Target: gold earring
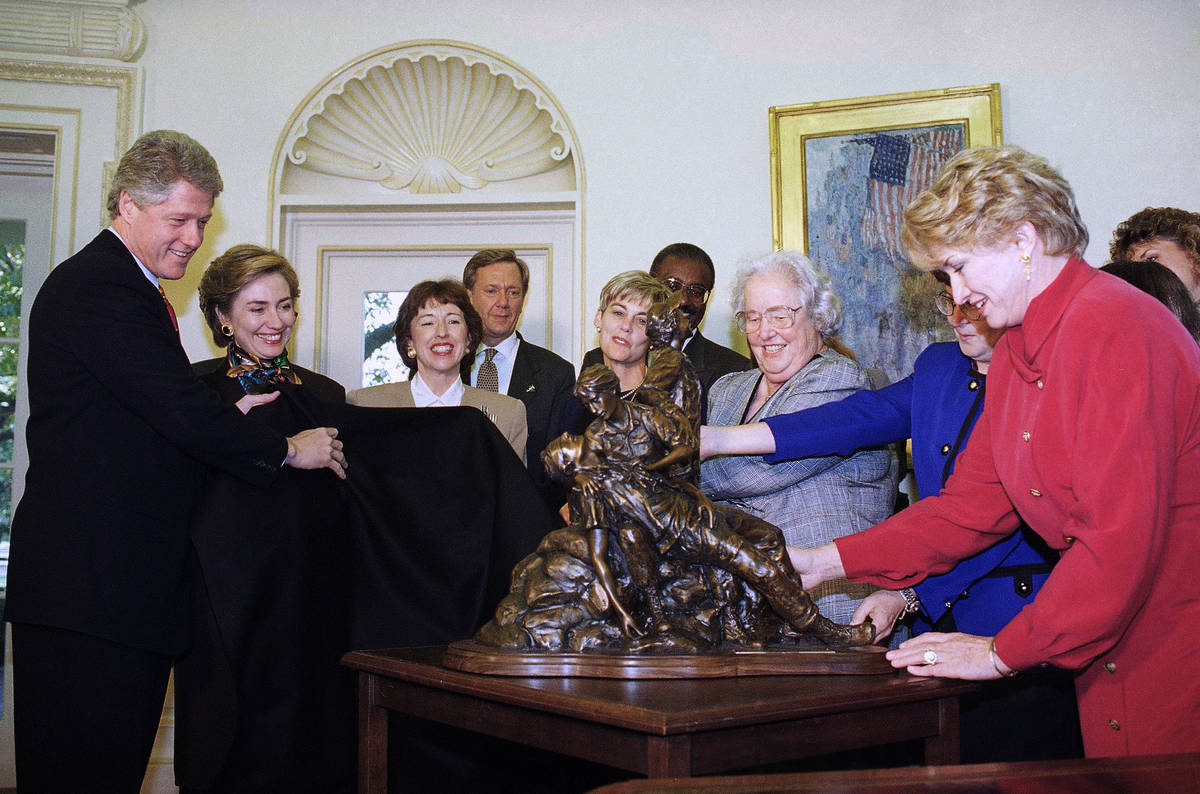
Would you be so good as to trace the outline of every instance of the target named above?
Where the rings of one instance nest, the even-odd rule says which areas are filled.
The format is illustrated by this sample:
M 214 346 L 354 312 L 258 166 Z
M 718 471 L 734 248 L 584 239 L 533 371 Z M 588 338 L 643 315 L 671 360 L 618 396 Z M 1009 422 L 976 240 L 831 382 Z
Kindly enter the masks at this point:
M 1023 253 L 1021 256 L 1021 260 L 1024 265 L 1023 271 L 1027 282 L 1031 280 L 1031 256 L 1027 253 Z
M 226 322 L 220 325 L 220 329 L 222 334 L 226 337 L 232 337 L 234 333 L 233 327 L 230 323 Z
M 416 358 L 416 353 L 415 348 L 411 343 L 406 347 L 407 355 L 411 358 Z

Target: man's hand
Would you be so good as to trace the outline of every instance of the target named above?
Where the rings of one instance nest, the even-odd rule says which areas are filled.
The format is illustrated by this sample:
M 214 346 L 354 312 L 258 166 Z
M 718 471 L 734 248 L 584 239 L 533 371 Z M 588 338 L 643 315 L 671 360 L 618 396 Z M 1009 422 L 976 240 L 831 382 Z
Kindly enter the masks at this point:
M 288 451 L 285 464 L 300 469 L 309 469 L 330 468 L 340 478 L 345 479 L 347 464 L 342 450 L 343 444 L 336 439 L 338 432 L 336 428 L 322 427 L 303 431 L 287 439 Z

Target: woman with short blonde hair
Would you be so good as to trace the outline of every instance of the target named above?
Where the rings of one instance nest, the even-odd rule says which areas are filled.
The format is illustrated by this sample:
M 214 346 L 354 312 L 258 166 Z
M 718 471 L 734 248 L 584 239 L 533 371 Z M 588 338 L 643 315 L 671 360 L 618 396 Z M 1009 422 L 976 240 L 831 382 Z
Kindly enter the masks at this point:
M 919 675 L 994 680 L 1047 665 L 1077 670 L 1080 720 L 1087 756 L 1200 752 L 1200 676 L 1177 674 L 1197 660 L 1195 637 L 1200 631 L 1200 550 L 1195 530 L 1200 524 L 1200 349 L 1175 316 L 1158 300 L 1081 260 L 1087 239 L 1070 186 L 1046 161 L 1014 146 L 965 151 L 948 162 L 930 190 L 918 196 L 905 213 L 904 241 L 918 267 L 941 270 L 949 279 L 953 302 L 977 312 L 993 329 L 1008 328 L 993 352 L 986 408 L 944 488 L 875 528 L 815 549 L 789 549 L 807 587 L 841 575 L 895 589 L 909 587 L 1012 534 L 1023 520 L 1061 558 L 1034 599 L 993 636 L 931 632 L 912 638 L 887 654 L 894 665 Z

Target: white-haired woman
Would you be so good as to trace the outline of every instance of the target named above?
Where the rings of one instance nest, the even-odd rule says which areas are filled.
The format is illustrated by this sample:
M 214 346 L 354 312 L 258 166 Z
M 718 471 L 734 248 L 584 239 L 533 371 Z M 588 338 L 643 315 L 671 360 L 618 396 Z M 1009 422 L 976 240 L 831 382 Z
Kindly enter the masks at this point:
M 733 301 L 737 326 L 745 332 L 758 369 L 726 375 L 714 384 L 708 397 L 708 425 L 744 424 L 837 400 L 871 385 L 867 372 L 852 360 L 832 350 L 827 344 L 841 326 L 841 301 L 833 292 L 829 277 L 798 252 L 780 251 L 757 260 L 738 272 Z M 701 464 L 701 489 L 713 499 L 741 507 L 780 527 L 789 545 L 812 546 L 865 529 L 888 517 L 894 507 L 898 466 L 894 454 L 882 447 L 859 451 L 848 457 L 834 456 L 807 458 L 773 465 L 751 457 L 715 457 Z M 811 592 L 824 616 L 848 624 L 859 602 L 872 590 L 840 580 L 823 583 Z

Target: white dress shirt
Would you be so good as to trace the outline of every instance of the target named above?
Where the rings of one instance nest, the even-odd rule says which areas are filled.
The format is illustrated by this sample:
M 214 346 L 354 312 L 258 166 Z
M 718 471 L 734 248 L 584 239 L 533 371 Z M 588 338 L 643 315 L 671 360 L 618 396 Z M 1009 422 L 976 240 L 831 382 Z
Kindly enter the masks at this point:
M 423 380 L 418 371 L 411 380 L 411 394 L 415 407 L 455 407 L 461 405 L 464 392 L 464 386 L 461 380 L 456 380 L 452 386 L 442 395 L 435 394 Z

